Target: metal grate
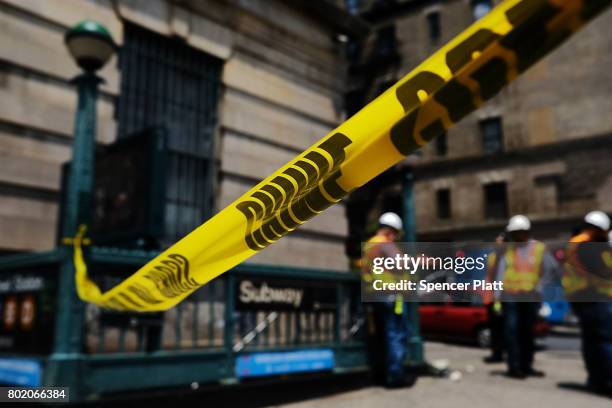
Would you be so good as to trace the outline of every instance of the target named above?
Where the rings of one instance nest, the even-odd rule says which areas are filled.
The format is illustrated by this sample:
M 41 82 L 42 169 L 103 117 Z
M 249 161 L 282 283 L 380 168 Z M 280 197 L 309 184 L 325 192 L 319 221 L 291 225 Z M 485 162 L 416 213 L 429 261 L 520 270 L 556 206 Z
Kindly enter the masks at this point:
M 359 281 L 352 278 L 326 275 L 320 278 L 316 287 L 317 296 L 313 297 L 313 292 L 305 290 L 302 303 L 297 307 L 269 303 L 238 305 L 240 283 L 246 279 L 253 282 L 266 281 L 272 287 L 300 287 L 307 274 L 295 277 L 295 271 L 283 271 L 270 267 L 258 268 L 242 264 L 240 272 L 232 271 L 215 279 L 195 292 L 178 305 L 163 313 L 131 313 L 103 310 L 92 304 L 86 304 L 85 335 L 85 351 L 89 354 L 103 354 L 184 350 L 224 350 L 235 353 L 286 348 L 362 344 L 365 336 L 365 315 L 361 301 Z M 134 265 L 127 250 L 93 248 L 96 254 L 105 254 L 105 263 L 92 262 L 91 275 L 104 292 L 113 287 L 143 260 Z M 319 296 L 324 292 L 332 296 Z
M 217 106 L 220 82 L 221 61 L 195 49 L 178 39 L 166 37 L 128 23 L 125 28 L 125 41 L 120 53 L 119 64 L 121 72 L 121 91 L 117 107 L 118 133 L 121 138 L 150 127 L 163 126 L 168 130 L 170 155 L 166 179 L 167 189 L 165 219 L 165 233 L 161 243 L 165 247 L 189 232 L 211 215 L 213 207 L 214 147 L 214 131 L 217 121 Z

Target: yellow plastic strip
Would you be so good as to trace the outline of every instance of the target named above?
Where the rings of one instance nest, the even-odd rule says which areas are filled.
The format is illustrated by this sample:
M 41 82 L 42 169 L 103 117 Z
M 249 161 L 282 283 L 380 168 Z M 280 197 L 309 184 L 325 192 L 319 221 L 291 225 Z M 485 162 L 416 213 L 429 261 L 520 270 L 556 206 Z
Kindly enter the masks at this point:
M 609 5 L 610 0 L 506 0 L 435 53 L 384 93 L 315 144 L 116 286 L 103 294 L 88 277 L 79 244 L 83 241 L 74 239 L 77 290 L 81 299 L 108 308 L 121 310 L 158 311 L 172 307 L 198 288 L 274 242 L 439 135 L 496 94 L 507 84 L 566 39 L 581 26 Z

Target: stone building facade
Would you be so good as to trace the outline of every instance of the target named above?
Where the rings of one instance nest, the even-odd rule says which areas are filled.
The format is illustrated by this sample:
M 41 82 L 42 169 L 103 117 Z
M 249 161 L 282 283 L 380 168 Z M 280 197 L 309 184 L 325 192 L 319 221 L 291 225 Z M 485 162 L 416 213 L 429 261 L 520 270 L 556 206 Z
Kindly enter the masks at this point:
M 346 61 L 338 34 L 362 35 L 365 25 L 330 3 L 312 4 L 307 1 L 171 0 L 82 0 L 69 2 L 61 0 L 0 0 L 0 251 L 5 253 L 50 249 L 55 244 L 61 171 L 61 165 L 70 158 L 76 98 L 75 88 L 68 82 L 79 72 L 63 42 L 64 32 L 79 21 L 88 18 L 97 20 L 107 27 L 121 48 L 120 58 L 128 58 L 130 35 L 138 35 L 142 44 L 164 43 L 166 48 L 181 47 L 194 58 L 202 57 L 219 64 L 218 95 L 212 106 L 215 123 L 209 134 L 213 146 L 214 182 L 208 194 L 213 198 L 213 213 L 221 209 L 297 154 L 326 134 L 345 118 L 344 104 Z M 345 270 L 344 242 L 348 230 L 343 206 L 334 206 L 299 230 L 258 254 L 250 261 Z M 106 80 L 98 102 L 97 143 L 103 146 L 114 142 L 124 129 L 131 128 L 124 121 L 124 110 L 141 109 L 147 115 L 148 106 L 131 106 L 125 91 L 131 86 L 118 58 L 114 58 L 99 74 Z M 189 104 L 178 93 L 178 104 Z M 155 86 L 155 81 L 149 81 L 143 89 Z M 141 120 L 138 127 L 150 124 Z M 118 104 L 124 106 L 118 114 Z
M 520 213 L 528 215 L 533 221 L 535 235 L 542 239 L 565 239 L 588 211 L 598 209 L 612 213 L 612 102 L 610 95 L 612 84 L 609 67 L 612 62 L 612 9 L 601 15 L 483 106 L 449 130 L 446 136 L 435 140 L 387 174 L 373 188 L 379 197 L 368 213 L 366 224 L 372 224 L 379 211 L 401 209 L 401 186 L 399 180 L 407 165 L 413 168 L 415 180 L 414 191 L 418 239 L 424 241 L 465 240 L 492 240 L 504 227 L 509 216 Z M 363 1 L 358 13 L 373 26 L 372 36 L 361 44 L 362 54 L 357 57 L 358 65 L 364 66 L 376 51 L 375 45 L 386 37 L 393 57 L 387 65 L 370 74 L 369 83 L 360 74 L 354 83 L 368 99 L 408 72 L 429 55 L 489 10 L 497 1 L 478 0 L 414 1 Z M 361 230 L 353 230 L 350 236 L 362 234 Z

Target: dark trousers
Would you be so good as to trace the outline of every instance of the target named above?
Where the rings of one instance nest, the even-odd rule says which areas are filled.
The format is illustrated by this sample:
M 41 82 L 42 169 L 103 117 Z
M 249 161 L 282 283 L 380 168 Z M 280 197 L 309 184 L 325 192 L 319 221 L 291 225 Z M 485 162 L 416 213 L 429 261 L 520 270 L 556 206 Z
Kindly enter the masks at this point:
M 502 359 L 504 355 L 504 318 L 502 313 L 496 313 L 494 310 L 494 304 L 490 303 L 487 307 L 487 311 L 489 324 L 491 335 L 491 342 L 490 346 L 491 350 L 491 357 L 498 359 Z
M 503 307 L 505 334 L 505 343 L 507 354 L 507 361 L 509 370 L 517 372 L 527 372 L 531 370 L 533 364 L 535 349 L 535 340 L 534 325 L 536 320 L 539 304 L 531 302 L 505 302 Z
M 572 307 L 580 322 L 582 342 L 582 353 L 588 375 L 588 385 L 596 390 L 609 392 L 612 391 L 612 302 L 599 302 L 595 303 L 573 303 Z
M 372 365 L 375 369 L 375 375 L 380 382 L 384 382 L 387 385 L 392 385 L 400 383 L 404 380 L 404 364 L 407 354 L 407 345 L 409 334 L 409 328 L 407 312 L 405 305 L 403 313 L 399 315 L 394 312 L 394 302 L 380 302 L 373 304 L 373 308 L 375 320 L 375 335 L 371 340 L 370 344 L 379 349 L 371 350 Z

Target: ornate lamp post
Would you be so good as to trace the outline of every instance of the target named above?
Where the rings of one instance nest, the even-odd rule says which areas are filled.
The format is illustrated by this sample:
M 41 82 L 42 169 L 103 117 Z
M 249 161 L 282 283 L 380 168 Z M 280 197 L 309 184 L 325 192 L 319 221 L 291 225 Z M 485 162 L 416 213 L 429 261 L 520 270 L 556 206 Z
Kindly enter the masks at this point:
M 90 201 L 93 179 L 93 160 L 95 141 L 96 115 L 96 105 L 98 85 L 104 81 L 95 75 L 96 71 L 104 66 L 114 53 L 116 46 L 108 30 L 96 21 L 87 20 L 78 24 L 67 32 L 65 36 L 65 42 L 71 54 L 77 63 L 84 71 L 72 81 L 77 85 L 78 95 L 78 104 L 75 121 L 74 141 L 67 195 L 67 204 L 62 227 L 63 236 L 74 236 L 79 223 L 89 222 L 91 205 Z
M 87 20 L 79 23 L 65 33 L 65 43 L 71 55 L 83 70 L 72 82 L 77 85 L 78 101 L 75 122 L 72 157 L 67 186 L 66 199 L 61 228 L 63 237 L 74 237 L 80 223 L 90 223 L 93 178 L 96 119 L 96 102 L 99 84 L 104 81 L 94 73 L 107 63 L 117 48 L 108 30 L 96 21 Z M 74 385 L 78 380 L 78 359 L 82 348 L 83 304 L 77 297 L 74 280 L 74 269 L 71 249 L 65 246 L 58 284 L 57 313 L 54 350 L 46 375 L 61 379 L 63 384 Z

